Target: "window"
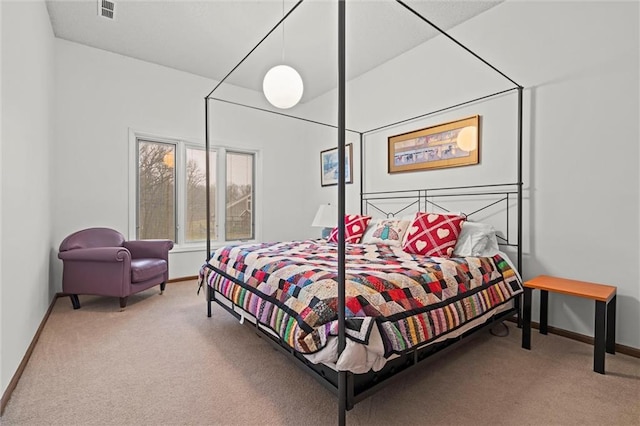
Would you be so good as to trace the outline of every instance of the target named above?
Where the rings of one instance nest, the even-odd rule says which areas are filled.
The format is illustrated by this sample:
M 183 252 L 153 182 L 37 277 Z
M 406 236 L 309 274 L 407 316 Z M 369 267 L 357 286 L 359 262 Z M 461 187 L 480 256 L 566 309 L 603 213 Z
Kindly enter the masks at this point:
M 185 240 L 189 242 L 206 241 L 206 165 L 205 150 L 202 148 L 186 147 L 186 178 L 185 219 L 186 227 Z M 211 170 L 210 181 L 210 194 L 211 216 L 210 221 L 211 237 L 214 241 L 216 237 L 215 207 L 216 205 L 215 191 L 216 185 L 216 167 L 217 151 L 212 151 L 209 158 Z
M 206 155 L 204 147 L 179 140 L 134 135 L 135 177 L 135 210 L 130 217 L 135 229 L 135 238 L 144 239 L 164 238 L 173 240 L 177 246 L 201 245 L 206 239 Z M 229 150 L 224 147 L 216 146 L 209 151 L 210 172 L 210 224 L 212 241 L 250 240 L 255 238 L 254 212 L 255 186 L 254 182 L 256 169 L 255 160 L 256 152 Z
M 253 182 L 254 158 L 253 154 L 230 152 L 226 152 L 226 224 L 225 228 L 226 236 L 226 240 L 245 240 L 254 238 L 253 227 Z
M 143 239 L 158 238 L 176 240 L 176 227 L 175 200 L 176 196 L 175 183 L 175 145 L 140 140 L 138 144 L 138 196 L 139 200 L 137 214 L 138 219 L 137 238 Z

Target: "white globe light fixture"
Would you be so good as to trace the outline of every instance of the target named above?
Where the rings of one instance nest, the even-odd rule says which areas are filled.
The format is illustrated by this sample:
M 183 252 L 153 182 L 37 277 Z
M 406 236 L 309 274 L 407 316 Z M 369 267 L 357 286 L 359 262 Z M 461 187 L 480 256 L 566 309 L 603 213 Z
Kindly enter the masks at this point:
M 477 128 L 473 126 L 467 126 L 460 130 L 457 136 L 457 144 L 460 149 L 467 152 L 474 151 L 477 147 Z
M 269 70 L 266 74 L 263 81 L 263 91 L 265 96 L 270 103 L 277 108 L 286 109 L 293 107 L 299 102 L 302 96 L 304 88 L 303 82 L 299 73 L 291 67 L 286 65 L 277 65 Z

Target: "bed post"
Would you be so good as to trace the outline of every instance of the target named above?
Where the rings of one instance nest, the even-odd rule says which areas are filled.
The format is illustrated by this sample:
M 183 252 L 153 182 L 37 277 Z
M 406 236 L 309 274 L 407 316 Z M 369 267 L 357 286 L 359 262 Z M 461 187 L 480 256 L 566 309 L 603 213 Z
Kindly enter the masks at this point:
M 206 222 L 206 260 L 209 261 L 211 256 L 210 225 L 210 193 L 209 189 L 210 183 L 210 169 L 209 148 L 210 144 L 209 133 L 209 99 L 207 95 L 204 100 L 205 100 L 205 176 L 206 174 L 205 182 Z
M 518 84 L 518 120 L 517 124 L 518 138 L 518 145 L 517 158 L 518 163 L 517 200 L 518 209 L 517 218 L 518 223 L 517 232 L 517 268 L 522 277 L 523 274 L 523 243 L 522 239 L 523 231 L 523 226 L 522 222 L 523 214 L 523 139 L 523 130 L 522 126 L 523 118 L 523 87 Z M 522 295 L 514 299 L 514 306 L 517 312 L 517 326 L 522 328 Z
M 345 219 L 345 161 L 341 160 L 345 158 L 345 130 L 346 126 L 345 119 L 345 57 L 345 0 L 338 0 L 338 7 L 338 154 L 339 162 L 338 203 L 338 305 L 338 357 L 346 347 L 345 329 Z M 346 422 L 347 394 L 347 371 L 338 371 L 338 392 L 339 402 L 338 425 L 344 426 Z
M 518 270 L 522 275 L 522 251 L 523 253 L 522 244 L 522 235 L 523 199 L 523 130 L 522 126 L 523 118 L 523 87 L 518 85 L 518 164 L 518 191 L 517 195 L 518 213 L 518 220 L 517 237 L 518 243 L 517 262 Z
M 364 138 L 362 131 L 359 134 L 359 138 L 360 156 L 359 154 L 360 162 L 360 201 L 361 199 L 360 208 L 360 214 L 363 215 L 364 213 L 363 199 L 364 187 L 364 149 L 363 136 Z
M 209 135 L 209 94 L 204 98 L 205 104 L 205 186 L 206 218 L 206 261 L 210 261 L 211 253 L 210 228 L 210 193 L 209 189 L 210 185 L 210 169 L 209 148 L 210 144 Z M 205 281 L 207 301 L 207 316 L 211 318 L 212 314 L 211 308 L 212 292 L 211 288 Z

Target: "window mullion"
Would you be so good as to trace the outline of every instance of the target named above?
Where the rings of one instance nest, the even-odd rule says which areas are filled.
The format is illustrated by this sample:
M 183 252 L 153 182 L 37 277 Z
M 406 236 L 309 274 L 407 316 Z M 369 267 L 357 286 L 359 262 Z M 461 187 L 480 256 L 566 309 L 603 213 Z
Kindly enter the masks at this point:
M 226 184 L 227 186 L 226 177 L 226 148 L 220 147 L 218 150 L 219 154 L 217 157 L 217 183 L 216 200 L 217 209 L 216 213 L 217 217 L 216 224 L 216 231 L 217 241 L 221 242 L 226 241 Z
M 176 166 L 175 170 L 177 183 L 176 188 L 178 189 L 176 192 L 176 235 L 178 240 L 177 243 L 182 245 L 186 240 L 185 232 L 186 226 L 185 211 L 186 195 L 186 162 L 185 145 L 183 141 L 179 141 L 177 144 L 176 155 Z

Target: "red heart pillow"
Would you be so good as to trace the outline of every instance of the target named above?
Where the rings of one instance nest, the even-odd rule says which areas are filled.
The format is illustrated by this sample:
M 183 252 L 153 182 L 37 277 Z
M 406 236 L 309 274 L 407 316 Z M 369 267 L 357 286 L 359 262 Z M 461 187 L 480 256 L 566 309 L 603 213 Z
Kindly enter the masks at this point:
M 408 253 L 417 254 L 427 256 L 450 257 L 452 254 L 462 227 L 465 217 L 455 215 L 451 215 L 419 212 L 408 229 L 403 246 L 403 250 Z
M 352 215 L 345 215 L 345 242 L 355 244 L 359 243 L 361 238 L 365 231 L 371 218 L 370 216 Z M 338 228 L 334 227 L 331 232 L 328 239 L 329 242 L 338 242 Z

